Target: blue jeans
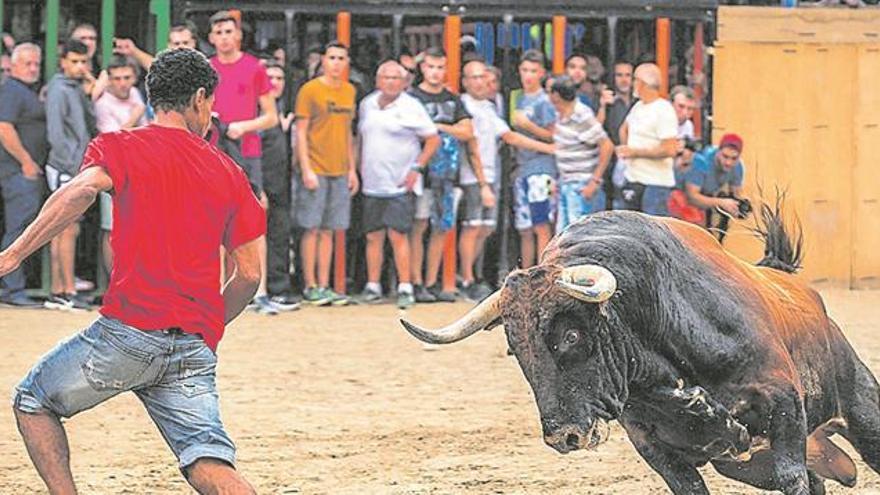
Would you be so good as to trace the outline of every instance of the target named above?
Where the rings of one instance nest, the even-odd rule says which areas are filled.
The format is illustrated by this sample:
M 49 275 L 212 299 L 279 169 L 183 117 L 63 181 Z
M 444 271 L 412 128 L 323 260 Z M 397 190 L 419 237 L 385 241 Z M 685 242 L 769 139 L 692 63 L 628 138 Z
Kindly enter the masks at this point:
M 559 198 L 556 228 L 556 234 L 560 233 L 569 225 L 584 216 L 592 213 L 604 210 L 606 198 L 605 193 L 601 186 L 598 187 L 590 200 L 585 199 L 581 193 L 583 189 L 590 181 L 579 180 L 575 181 L 559 182 Z
M 42 179 L 30 180 L 20 173 L 0 180 L 0 187 L 5 210 L 5 232 L 0 243 L 0 250 L 5 249 L 15 241 L 32 221 L 36 218 L 42 203 L 44 188 L 44 183 Z M 7 295 L 11 295 L 25 289 L 26 282 L 23 270 L 21 267 L 1 278 Z
M 39 361 L 16 387 L 13 396 L 13 407 L 25 413 L 48 412 L 60 417 L 69 417 L 95 406 L 123 392 L 132 391 L 139 398 L 178 460 L 182 469 L 205 457 L 218 459 L 234 465 L 235 446 L 226 433 L 220 420 L 218 396 L 215 385 L 216 356 L 198 335 L 186 334 L 179 330 L 142 331 L 110 318 L 100 317 L 87 329 L 60 343 Z

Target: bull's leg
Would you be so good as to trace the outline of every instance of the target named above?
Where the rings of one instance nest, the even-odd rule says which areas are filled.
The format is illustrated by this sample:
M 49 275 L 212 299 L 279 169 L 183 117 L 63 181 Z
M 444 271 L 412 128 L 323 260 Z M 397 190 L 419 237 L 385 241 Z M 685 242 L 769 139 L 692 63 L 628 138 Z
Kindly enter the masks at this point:
M 864 461 L 875 471 L 880 473 L 880 389 L 876 380 L 869 370 L 856 358 L 853 381 L 846 386 L 851 390 L 844 390 L 847 400 L 842 402 L 843 414 L 847 424 L 847 428 L 840 432 L 853 446 L 859 453 Z
M 726 476 L 766 490 L 780 490 L 786 495 L 811 495 L 811 485 L 806 464 L 806 422 L 803 404 L 798 394 L 793 389 L 786 392 L 780 391 L 773 395 L 769 403 L 757 405 L 757 409 L 765 411 L 760 415 L 770 419 L 768 423 L 758 427 L 765 430 L 770 443 L 770 448 L 756 453 L 746 462 L 716 459 L 711 462 L 718 472 Z
M 623 424 L 631 441 L 639 453 L 654 470 L 662 477 L 673 494 L 678 495 L 684 494 L 703 495 L 709 495 L 709 492 L 701 475 L 696 468 L 678 455 L 661 444 L 653 441 L 649 434 L 641 424 L 627 421 Z

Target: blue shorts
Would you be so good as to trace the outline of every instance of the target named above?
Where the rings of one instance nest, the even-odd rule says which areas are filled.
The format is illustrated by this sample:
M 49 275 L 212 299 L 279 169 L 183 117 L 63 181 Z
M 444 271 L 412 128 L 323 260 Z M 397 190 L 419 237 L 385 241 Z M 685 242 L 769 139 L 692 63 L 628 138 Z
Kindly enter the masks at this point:
M 584 187 L 588 186 L 589 181 L 578 180 L 580 181 L 559 182 L 559 203 L 557 215 L 556 232 L 557 234 L 561 232 L 569 225 L 584 216 L 592 213 L 604 210 L 605 208 L 606 195 L 600 184 L 590 200 L 585 199 L 581 193 Z
M 218 396 L 215 382 L 216 356 L 198 335 L 187 334 L 178 330 L 142 331 L 110 318 L 100 317 L 90 327 L 62 342 L 42 358 L 16 387 L 13 396 L 13 407 L 25 413 L 49 412 L 65 419 L 93 407 L 123 392 L 133 391 L 142 402 L 183 469 L 201 458 L 218 459 L 235 466 L 235 446 L 224 430 L 220 419 Z
M 534 174 L 516 178 L 513 185 L 514 195 L 515 229 L 520 230 L 526 230 L 538 225 L 553 224 L 556 205 L 553 190 L 555 186 L 555 179 L 549 174 Z

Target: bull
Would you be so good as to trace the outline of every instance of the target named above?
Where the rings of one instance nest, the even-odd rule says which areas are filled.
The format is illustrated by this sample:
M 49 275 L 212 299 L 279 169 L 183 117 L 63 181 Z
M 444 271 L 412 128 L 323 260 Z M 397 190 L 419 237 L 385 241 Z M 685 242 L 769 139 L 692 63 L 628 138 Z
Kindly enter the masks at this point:
M 563 454 L 582 448 L 594 448 L 607 438 L 607 422 L 617 420 L 639 453 L 675 494 L 708 494 L 708 490 L 697 468 L 710 462 L 720 474 L 759 488 L 791 494 L 823 494 L 826 478 L 850 487 L 856 483 L 856 467 L 852 459 L 828 438 L 837 433 L 847 440 L 874 471 L 880 469 L 880 398 L 877 381 L 828 314 L 819 295 L 793 275 L 801 263 L 801 236 L 788 233 L 778 201 L 775 209 L 765 206 L 757 229 L 765 243 L 765 257 L 754 266 L 732 256 L 705 230 L 680 221 L 621 211 L 594 214 L 574 224 L 548 244 L 537 267 L 511 272 L 500 289 L 450 326 L 432 331 L 401 321 L 412 335 L 428 343 L 448 344 L 503 323 L 510 348 L 534 394 L 546 444 Z

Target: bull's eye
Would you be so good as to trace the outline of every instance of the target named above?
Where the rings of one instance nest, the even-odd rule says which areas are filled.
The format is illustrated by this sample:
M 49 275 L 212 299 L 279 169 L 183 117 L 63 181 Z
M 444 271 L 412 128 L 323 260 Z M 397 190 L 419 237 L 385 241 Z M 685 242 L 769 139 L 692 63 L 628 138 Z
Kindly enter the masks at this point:
M 575 345 L 579 340 L 580 336 L 578 330 L 571 329 L 566 331 L 564 335 L 563 340 L 564 344 L 569 347 Z

